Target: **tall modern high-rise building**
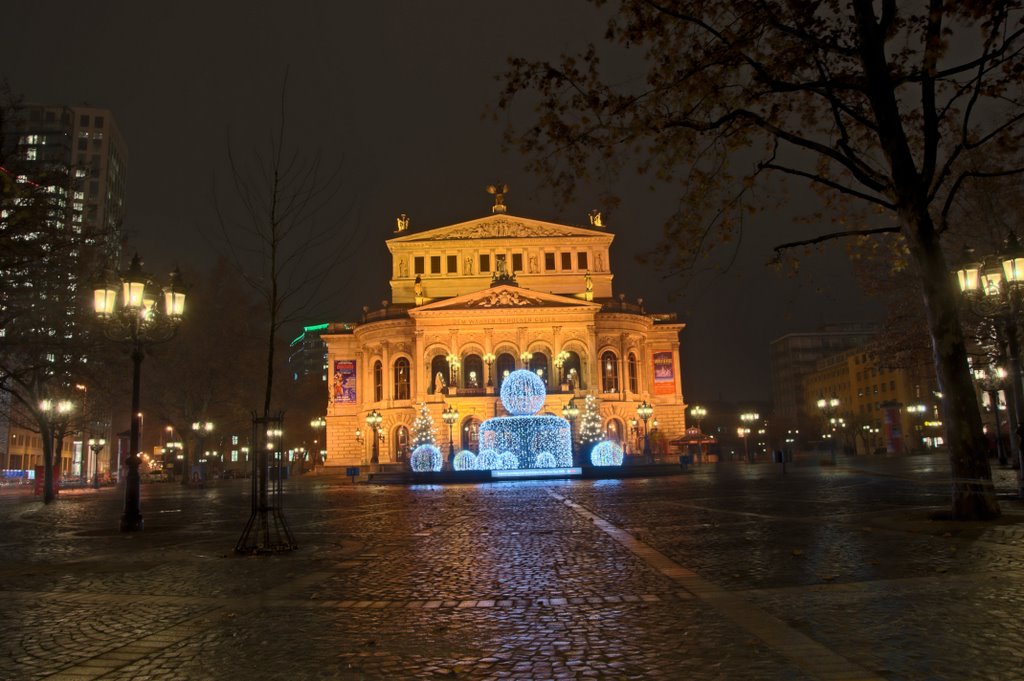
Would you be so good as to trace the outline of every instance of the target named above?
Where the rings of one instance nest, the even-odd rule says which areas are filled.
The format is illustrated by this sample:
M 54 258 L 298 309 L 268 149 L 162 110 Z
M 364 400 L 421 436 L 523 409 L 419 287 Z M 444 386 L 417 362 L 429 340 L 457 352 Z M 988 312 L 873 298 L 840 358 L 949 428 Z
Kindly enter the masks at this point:
M 28 249 L 29 257 L 5 259 L 0 269 L 5 284 L 0 291 L 0 311 L 18 307 L 31 310 L 31 333 L 68 337 L 74 333 L 84 306 L 52 303 L 76 299 L 91 282 L 78 281 L 83 272 L 117 262 L 120 254 L 125 206 L 127 159 L 125 144 L 110 110 L 89 106 L 27 104 L 14 111 L 13 125 L 3 131 L 8 142 L 0 155 L 0 169 L 4 174 L 5 191 L 0 204 L 0 232 L 10 229 L 10 240 L 36 247 Z M 10 432 L 8 408 L 0 404 L 0 467 L 25 470 L 41 462 L 41 453 L 21 448 L 16 455 L 9 447 L 17 434 Z M 65 450 L 64 472 L 84 466 L 87 453 L 79 442 Z M 5 319 L 25 319 L 24 313 L 5 315 Z M 17 330 L 4 328 L 3 333 Z
M 116 250 L 124 217 L 127 164 L 125 144 L 111 112 L 106 109 L 84 106 L 27 105 L 18 113 L 16 153 L 19 171 L 32 181 L 34 169 L 38 179 L 59 176 L 66 171 L 66 186 L 55 188 L 63 200 L 63 213 L 59 216 L 74 233 L 90 237 L 97 235 L 107 242 L 106 246 Z

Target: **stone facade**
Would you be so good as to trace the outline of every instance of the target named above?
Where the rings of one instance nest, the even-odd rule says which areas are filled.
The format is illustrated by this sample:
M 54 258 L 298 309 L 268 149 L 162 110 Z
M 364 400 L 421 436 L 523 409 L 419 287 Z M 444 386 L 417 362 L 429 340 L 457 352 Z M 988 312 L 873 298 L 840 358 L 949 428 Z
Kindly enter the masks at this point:
M 453 428 L 454 448 L 476 450 L 476 429 L 483 420 L 504 413 L 498 394 L 505 372 L 526 367 L 540 374 L 549 391 L 542 413 L 559 414 L 572 397 L 581 408 L 584 395 L 599 396 L 603 426 L 611 439 L 623 439 L 641 401 L 651 402 L 662 433 L 668 440 L 681 436 L 686 428 L 679 359 L 679 334 L 684 326 L 671 315 L 648 313 L 642 303 L 613 297 L 609 249 L 614 236 L 603 229 L 588 229 L 499 214 L 412 234 L 404 232 L 386 243 L 392 255 L 391 299 L 375 310 L 365 309 L 360 323 L 335 324 L 322 336 L 328 347 L 328 366 L 332 376 L 327 416 L 327 466 L 345 466 L 371 462 L 374 437 L 365 417 L 376 410 L 381 416 L 377 449 L 379 463 L 407 462 L 413 423 L 420 403 L 427 403 L 434 417 L 439 447 L 448 448 L 448 427 L 441 419 L 441 411 L 450 405 L 460 416 Z

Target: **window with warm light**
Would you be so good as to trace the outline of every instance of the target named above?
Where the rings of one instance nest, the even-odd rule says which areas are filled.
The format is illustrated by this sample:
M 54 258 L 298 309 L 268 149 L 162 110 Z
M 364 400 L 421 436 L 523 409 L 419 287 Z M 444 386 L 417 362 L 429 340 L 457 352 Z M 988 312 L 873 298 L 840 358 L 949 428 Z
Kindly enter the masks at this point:
M 602 384 L 602 391 L 607 393 L 619 391 L 618 390 L 617 358 L 613 352 L 607 351 L 602 355 L 601 362 Z
M 374 401 L 381 401 L 383 398 L 383 369 L 382 362 L 379 360 L 374 363 Z
M 410 367 L 408 359 L 403 357 L 397 359 L 394 364 L 394 399 L 399 400 L 406 400 L 410 399 Z

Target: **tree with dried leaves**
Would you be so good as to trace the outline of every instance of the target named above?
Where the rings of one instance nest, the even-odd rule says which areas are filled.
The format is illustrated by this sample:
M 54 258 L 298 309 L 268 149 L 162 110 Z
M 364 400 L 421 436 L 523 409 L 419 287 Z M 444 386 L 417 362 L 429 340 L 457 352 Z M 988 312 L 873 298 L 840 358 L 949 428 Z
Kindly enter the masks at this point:
M 833 0 L 782 2 L 778 0 L 623 0 L 617 3 L 605 37 L 616 49 L 640 50 L 647 77 L 633 80 L 604 72 L 599 48 L 552 63 L 513 59 L 499 106 L 510 110 L 521 92 L 536 96 L 534 123 L 510 133 L 510 139 L 533 157 L 533 166 L 568 193 L 597 166 L 614 170 L 632 163 L 677 186 L 684 199 L 680 213 L 667 223 L 661 265 L 673 271 L 686 267 L 710 233 L 727 234 L 738 228 L 742 211 L 770 203 L 759 191 L 772 176 L 808 184 L 821 194 L 832 218 L 813 239 L 779 245 L 777 250 L 844 237 L 897 233 L 902 237 L 921 286 L 938 379 L 944 398 L 944 421 L 952 466 L 952 513 L 955 518 L 991 518 L 999 515 L 958 313 L 958 294 L 941 243 L 959 190 L 979 178 L 1014 175 L 1024 171 L 1019 156 L 1024 113 L 1020 87 L 1024 71 L 1022 12 L 1020 4 L 991 0 L 943 1 Z M 846 224 L 844 206 L 865 205 L 874 216 L 869 224 Z

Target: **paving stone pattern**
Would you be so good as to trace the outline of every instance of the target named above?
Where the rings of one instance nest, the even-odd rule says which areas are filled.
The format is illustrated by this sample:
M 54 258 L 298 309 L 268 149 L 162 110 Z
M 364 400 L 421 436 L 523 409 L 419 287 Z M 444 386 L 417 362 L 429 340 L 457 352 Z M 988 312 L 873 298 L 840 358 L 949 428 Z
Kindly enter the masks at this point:
M 143 486 L 144 532 L 118 533 L 121 490 L 64 492 L 56 503 L 45 507 L 22 488 L 0 490 L 0 679 L 378 679 L 391 678 L 544 679 L 963 679 L 1024 679 L 1024 505 L 1016 499 L 1015 472 L 996 471 L 1004 517 L 992 523 L 958 523 L 928 519 L 948 504 L 948 472 L 941 457 L 842 459 L 839 466 L 795 465 L 783 476 L 776 465 L 697 465 L 684 475 L 651 479 L 528 482 L 414 487 L 353 485 L 345 477 L 307 476 L 287 482 L 284 511 L 301 547 L 288 554 L 248 558 L 232 552 L 249 512 L 247 481 L 224 481 L 200 490 L 160 483 Z

